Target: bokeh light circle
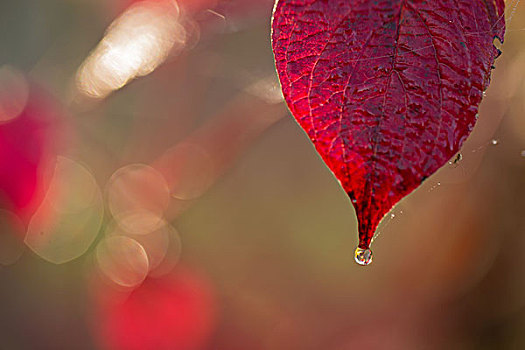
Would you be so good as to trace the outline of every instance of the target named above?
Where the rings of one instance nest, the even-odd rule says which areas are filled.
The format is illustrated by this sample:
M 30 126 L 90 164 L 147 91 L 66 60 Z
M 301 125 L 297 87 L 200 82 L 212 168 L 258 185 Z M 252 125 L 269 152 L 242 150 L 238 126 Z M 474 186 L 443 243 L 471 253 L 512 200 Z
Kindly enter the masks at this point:
M 170 197 L 168 185 L 162 175 L 150 166 L 142 164 L 131 164 L 117 170 L 110 179 L 107 186 L 107 192 L 109 209 L 114 218 L 123 229 L 131 233 L 138 234 L 146 234 L 157 229 L 164 223 L 163 218 L 164 212 L 169 205 Z
M 29 85 L 23 74 L 14 68 L 7 66 L 0 66 L 0 123 L 9 121 L 20 115 L 26 106 L 29 98 Z
M 125 236 L 110 236 L 101 241 L 96 248 L 96 261 L 99 268 L 103 275 L 116 284 L 123 287 L 134 287 L 140 284 L 146 278 L 149 268 L 149 263 L 147 254 L 143 246 L 133 239 Z
M 93 176 L 87 168 L 75 161 L 66 157 L 58 156 L 56 166 L 43 202 L 30 219 L 25 240 L 26 245 L 38 256 L 52 263 L 59 264 L 67 262 L 79 257 L 85 253 L 96 237 L 101 227 L 104 211 L 102 193 Z
M 202 147 L 197 144 L 189 142 L 185 142 L 179 144 L 165 153 L 163 157 L 163 162 L 168 165 L 164 171 L 170 187 L 172 196 L 178 199 L 185 200 L 189 200 L 197 198 L 203 195 L 211 186 L 216 177 L 216 172 L 213 160 L 210 154 Z

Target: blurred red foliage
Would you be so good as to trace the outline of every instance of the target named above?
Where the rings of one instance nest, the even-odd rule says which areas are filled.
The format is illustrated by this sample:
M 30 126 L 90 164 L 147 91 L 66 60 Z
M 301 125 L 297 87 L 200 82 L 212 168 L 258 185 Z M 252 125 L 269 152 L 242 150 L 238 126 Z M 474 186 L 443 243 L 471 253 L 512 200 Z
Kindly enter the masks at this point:
M 56 153 L 59 147 L 61 136 L 65 134 L 58 131 L 64 127 L 63 119 L 58 105 L 50 95 L 40 88 L 31 86 L 27 103 L 23 111 L 15 118 L 4 123 L 0 123 L 0 207 L 15 212 L 25 223 L 41 203 L 46 192 L 47 181 L 56 161 Z
M 112 286 L 100 284 L 96 290 L 95 297 L 98 312 L 94 324 L 101 342 L 110 349 L 123 350 L 192 350 L 201 349 L 208 341 L 214 327 L 215 313 L 215 304 L 210 285 L 203 277 L 190 270 L 178 267 L 175 272 L 160 278 L 148 278 L 128 295 L 126 291 L 118 291 Z

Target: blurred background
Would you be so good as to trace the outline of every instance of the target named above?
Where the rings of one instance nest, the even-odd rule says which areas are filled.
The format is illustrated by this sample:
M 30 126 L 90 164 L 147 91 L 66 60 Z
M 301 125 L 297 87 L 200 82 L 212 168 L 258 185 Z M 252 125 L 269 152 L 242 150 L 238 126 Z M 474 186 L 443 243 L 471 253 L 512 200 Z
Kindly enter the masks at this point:
M 177 350 L 316 349 L 525 349 L 525 2 L 507 0 L 507 34 L 480 111 L 476 128 L 458 155 L 391 211 L 381 224 L 373 244 L 374 263 L 364 269 L 353 262 L 357 238 L 355 213 L 348 199 L 283 104 L 273 64 L 269 32 L 272 0 L 1 0 L 0 5 L 0 349 L 172 349 Z

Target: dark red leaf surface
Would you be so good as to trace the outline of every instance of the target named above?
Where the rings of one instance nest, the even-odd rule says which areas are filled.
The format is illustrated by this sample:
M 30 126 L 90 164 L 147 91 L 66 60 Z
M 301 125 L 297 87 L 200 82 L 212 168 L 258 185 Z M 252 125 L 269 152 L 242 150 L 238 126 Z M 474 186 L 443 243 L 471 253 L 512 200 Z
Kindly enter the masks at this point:
M 325 162 L 340 181 L 356 209 L 359 233 L 359 248 L 367 250 L 379 222 L 392 207 L 438 169 L 457 152 L 474 126 L 483 91 L 488 87 L 492 65 L 499 52 L 493 45 L 494 38 L 504 39 L 504 0 L 383 0 L 280 0 L 275 7 L 272 28 L 273 47 L 277 69 L 286 101 L 295 118 L 308 135 Z

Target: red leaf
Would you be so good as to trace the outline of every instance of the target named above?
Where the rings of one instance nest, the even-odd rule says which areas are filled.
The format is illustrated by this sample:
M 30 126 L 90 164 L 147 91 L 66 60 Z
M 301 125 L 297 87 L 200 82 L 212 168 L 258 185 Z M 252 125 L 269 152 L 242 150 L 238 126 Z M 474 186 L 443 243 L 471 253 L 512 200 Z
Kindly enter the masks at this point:
M 291 112 L 313 142 L 317 150 L 349 195 L 356 210 L 359 225 L 359 252 L 368 249 L 377 226 L 386 213 L 401 199 L 412 191 L 456 153 L 474 126 L 483 91 L 488 87 L 492 65 L 499 52 L 492 44 L 497 36 L 502 42 L 505 28 L 503 0 L 434 0 L 428 1 L 404 0 L 279 0 L 275 7 L 272 27 L 273 51 L 284 95 Z

